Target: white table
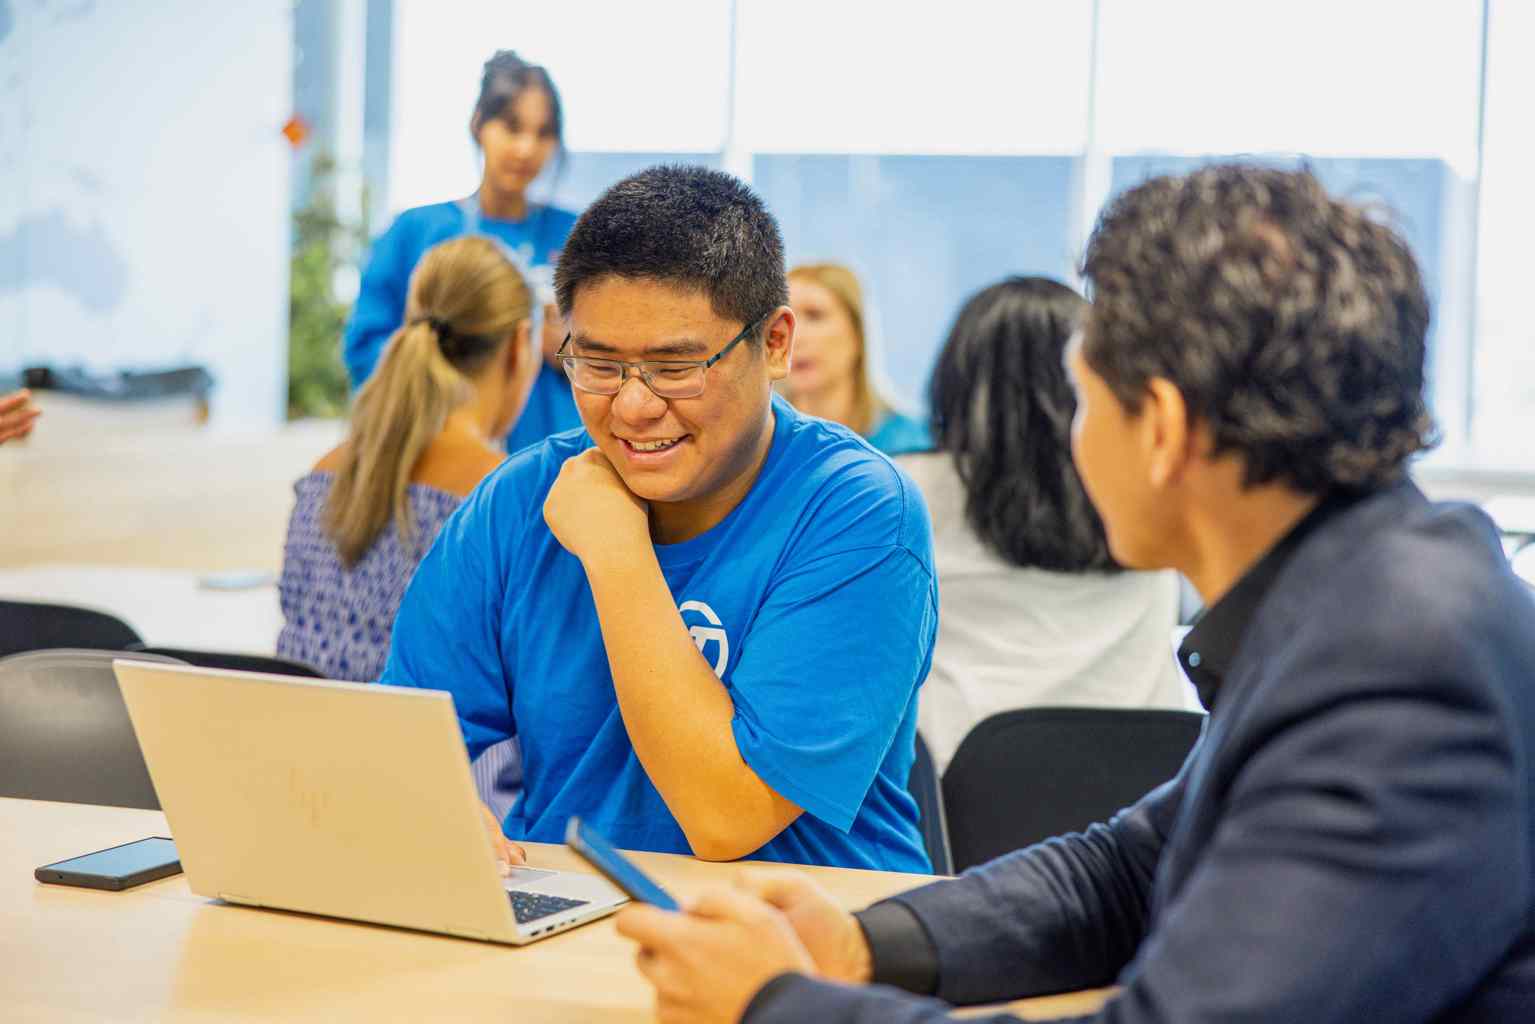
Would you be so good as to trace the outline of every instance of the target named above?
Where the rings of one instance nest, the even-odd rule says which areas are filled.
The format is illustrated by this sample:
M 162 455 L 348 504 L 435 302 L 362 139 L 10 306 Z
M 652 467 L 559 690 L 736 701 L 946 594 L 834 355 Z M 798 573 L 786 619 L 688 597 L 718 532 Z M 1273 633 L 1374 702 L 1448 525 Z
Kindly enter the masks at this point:
M 218 590 L 199 585 L 205 574 L 186 570 L 48 564 L 0 570 L 0 599 L 74 605 L 110 613 L 127 622 L 149 645 L 272 656 L 282 621 L 275 581 L 241 590 Z

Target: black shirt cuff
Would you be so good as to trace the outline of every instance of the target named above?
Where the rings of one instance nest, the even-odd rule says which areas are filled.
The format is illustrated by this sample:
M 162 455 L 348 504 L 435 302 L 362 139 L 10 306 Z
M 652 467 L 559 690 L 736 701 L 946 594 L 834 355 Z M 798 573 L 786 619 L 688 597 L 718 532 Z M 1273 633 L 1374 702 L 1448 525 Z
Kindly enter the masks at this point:
M 938 960 L 936 948 L 930 936 L 914 912 L 902 903 L 887 899 L 853 914 L 863 931 L 871 953 L 873 983 L 894 986 L 919 995 L 934 995 L 938 981 Z

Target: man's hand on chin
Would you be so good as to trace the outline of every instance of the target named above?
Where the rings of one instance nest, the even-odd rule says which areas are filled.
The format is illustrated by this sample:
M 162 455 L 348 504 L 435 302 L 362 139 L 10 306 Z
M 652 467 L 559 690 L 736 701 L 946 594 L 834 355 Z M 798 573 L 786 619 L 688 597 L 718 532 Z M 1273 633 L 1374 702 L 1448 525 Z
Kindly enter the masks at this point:
M 592 448 L 566 460 L 543 505 L 544 518 L 552 533 L 565 549 L 586 563 L 595 556 L 622 550 L 648 549 L 650 542 L 648 505 L 630 491 L 619 474 L 599 449 Z

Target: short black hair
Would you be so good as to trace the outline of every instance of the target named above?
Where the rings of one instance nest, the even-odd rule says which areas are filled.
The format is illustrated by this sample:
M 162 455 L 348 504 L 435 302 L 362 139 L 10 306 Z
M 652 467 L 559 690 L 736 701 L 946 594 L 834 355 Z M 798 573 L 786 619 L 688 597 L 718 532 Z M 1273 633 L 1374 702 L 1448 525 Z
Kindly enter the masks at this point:
M 471 122 L 472 128 L 482 126 L 487 122 L 502 115 L 508 106 L 528 88 L 536 88 L 544 92 L 549 100 L 551 126 L 558 149 L 562 152 L 564 147 L 562 106 L 559 93 L 546 68 L 526 61 L 513 50 L 498 50 L 483 65 L 481 82 Z
M 931 377 L 929 397 L 935 446 L 951 456 L 964 488 L 966 521 L 983 542 L 1012 564 L 1061 572 L 1110 571 L 1118 568 L 1110 554 L 1104 528 L 1085 491 L 1070 454 L 1070 432 L 1076 401 L 1063 364 L 1064 349 L 1088 306 L 1083 298 L 1067 285 L 1044 277 L 1010 277 L 983 290 L 967 300 L 954 322 Z
M 1409 457 L 1437 442 L 1423 393 L 1429 306 L 1418 266 L 1402 237 L 1363 208 L 1331 198 L 1310 170 L 1290 171 L 1249 164 L 1216 164 L 1186 175 L 1153 178 L 1118 197 L 1105 209 L 1088 244 L 1083 266 L 1093 303 L 1084 336 L 1083 357 L 1128 409 L 1137 411 L 1150 378 L 1166 378 L 1181 391 L 1193 418 L 1210 426 L 1216 453 L 1236 452 L 1244 459 L 1247 486 L 1278 480 L 1304 493 L 1373 489 L 1401 477 Z
M 784 248 L 778 224 L 752 189 L 729 174 L 695 166 L 659 165 L 639 172 L 610 187 L 579 217 L 558 258 L 554 281 L 560 313 L 568 315 L 581 286 L 607 276 L 652 280 L 707 294 L 716 316 L 748 324 L 788 302 Z

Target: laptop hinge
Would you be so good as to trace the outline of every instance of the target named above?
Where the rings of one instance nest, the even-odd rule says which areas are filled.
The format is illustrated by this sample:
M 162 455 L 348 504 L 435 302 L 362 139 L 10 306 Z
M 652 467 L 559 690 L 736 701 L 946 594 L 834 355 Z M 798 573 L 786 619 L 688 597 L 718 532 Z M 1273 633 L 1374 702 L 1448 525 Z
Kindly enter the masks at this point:
M 251 907 L 261 907 L 262 905 L 258 900 L 238 895 L 222 892 L 218 894 L 218 898 L 226 902 Z

